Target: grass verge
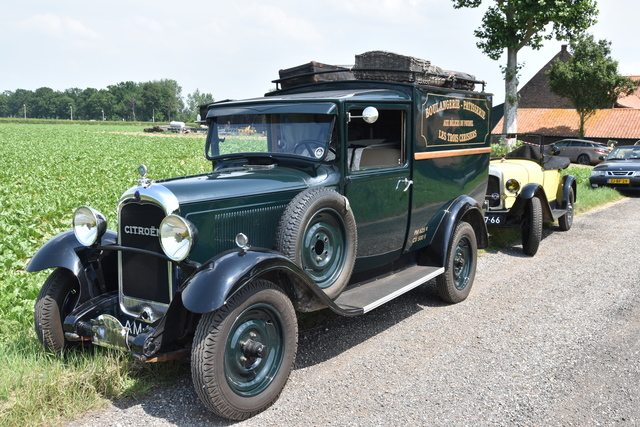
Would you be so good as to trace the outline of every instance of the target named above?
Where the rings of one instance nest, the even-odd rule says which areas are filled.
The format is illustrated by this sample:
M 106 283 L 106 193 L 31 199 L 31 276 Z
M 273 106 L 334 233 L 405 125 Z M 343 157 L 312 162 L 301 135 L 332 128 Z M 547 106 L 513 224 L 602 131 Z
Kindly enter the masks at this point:
M 76 418 L 89 411 L 105 407 L 110 399 L 140 395 L 159 385 L 168 383 L 186 368 L 177 362 L 158 364 L 144 364 L 136 362 L 127 354 L 117 351 L 94 347 L 84 351 L 69 351 L 60 358 L 43 352 L 34 336 L 28 336 L 0 345 L 0 357 L 3 362 L 0 368 L 0 424 L 6 427 L 15 426 L 49 426 L 58 425 L 67 420 Z

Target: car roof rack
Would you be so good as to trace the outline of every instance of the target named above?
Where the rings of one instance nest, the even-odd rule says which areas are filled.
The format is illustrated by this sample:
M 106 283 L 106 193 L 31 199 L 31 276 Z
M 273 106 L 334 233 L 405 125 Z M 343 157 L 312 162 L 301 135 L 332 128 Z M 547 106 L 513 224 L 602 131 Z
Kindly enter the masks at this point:
M 392 82 L 434 86 L 466 90 L 475 90 L 475 84 L 482 84 L 482 92 L 485 91 L 486 81 L 478 80 L 471 74 L 456 71 L 444 70 L 423 59 L 382 51 L 370 51 L 356 56 L 355 66 L 342 66 L 325 64 L 313 61 L 295 67 L 279 70 L 279 79 L 271 81 L 276 84 L 276 90 L 282 90 L 324 82 L 347 81 L 359 80 Z

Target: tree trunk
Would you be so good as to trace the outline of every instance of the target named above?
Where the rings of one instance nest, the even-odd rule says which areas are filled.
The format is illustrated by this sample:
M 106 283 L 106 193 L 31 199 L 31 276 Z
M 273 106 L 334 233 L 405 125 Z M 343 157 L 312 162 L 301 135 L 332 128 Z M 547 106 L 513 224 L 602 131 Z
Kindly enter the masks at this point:
M 578 131 L 579 137 L 580 139 L 584 139 L 585 135 L 585 123 L 587 118 L 585 112 L 579 112 L 579 127 Z
M 513 48 L 507 48 L 507 66 L 505 72 L 505 95 L 504 112 L 503 133 L 508 135 L 513 134 L 513 135 L 517 134 L 517 119 L 518 97 L 517 91 L 518 89 L 518 77 L 517 50 Z

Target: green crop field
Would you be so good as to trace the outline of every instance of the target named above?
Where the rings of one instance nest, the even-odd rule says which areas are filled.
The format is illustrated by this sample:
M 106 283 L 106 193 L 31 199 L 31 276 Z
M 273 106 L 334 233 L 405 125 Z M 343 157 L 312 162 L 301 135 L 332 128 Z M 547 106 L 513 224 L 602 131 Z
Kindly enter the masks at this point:
M 80 205 L 89 205 L 106 215 L 110 229 L 116 229 L 116 206 L 121 194 L 138 180 L 137 166 L 147 164 L 149 178 L 156 179 L 201 173 L 210 170 L 212 164 L 204 159 L 204 136 L 144 134 L 142 126 L 92 124 L 63 124 L 53 122 L 21 124 L 0 122 L 0 320 L 0 406 L 0 426 L 55 425 L 103 405 L 107 399 L 142 393 L 166 379 L 175 378 L 175 370 L 185 372 L 185 365 L 176 363 L 142 364 L 133 361 L 128 355 L 99 348 L 84 352 L 70 351 L 60 358 L 43 353 L 33 330 L 33 306 L 41 285 L 49 272 L 25 273 L 25 267 L 32 255 L 50 238 L 70 228 L 73 211 Z M 570 168 L 567 172 L 580 174 L 577 207 L 578 212 L 621 197 L 616 192 L 605 189 L 594 191 L 587 187 L 588 169 Z
M 120 195 L 128 188 L 136 184 L 138 165 L 147 164 L 150 179 L 201 173 L 211 169 L 211 164 L 204 159 L 204 136 L 186 135 L 159 136 L 155 134 L 145 134 L 142 127 L 136 126 L 25 124 L 2 124 L 0 128 L 0 332 L 0 357 L 3 361 L 0 371 L 0 425 L 49 425 L 64 417 L 68 417 L 101 404 L 101 399 L 137 392 L 146 387 L 145 371 L 159 369 L 138 366 L 120 355 L 106 351 L 100 358 L 70 354 L 59 360 L 45 354 L 39 349 L 33 328 L 33 306 L 41 285 L 49 272 L 25 273 L 25 267 L 30 258 L 49 238 L 71 227 L 72 214 L 77 207 L 84 204 L 92 206 L 106 215 L 110 228 L 116 228 L 116 208 Z

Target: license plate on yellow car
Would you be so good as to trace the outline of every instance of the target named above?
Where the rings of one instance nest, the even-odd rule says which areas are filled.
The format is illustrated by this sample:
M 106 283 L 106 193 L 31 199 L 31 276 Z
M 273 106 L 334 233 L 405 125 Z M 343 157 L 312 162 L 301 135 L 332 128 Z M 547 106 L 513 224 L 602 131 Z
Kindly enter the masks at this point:
M 627 179 L 610 179 L 609 178 L 608 183 L 613 184 L 629 184 L 631 180 Z

